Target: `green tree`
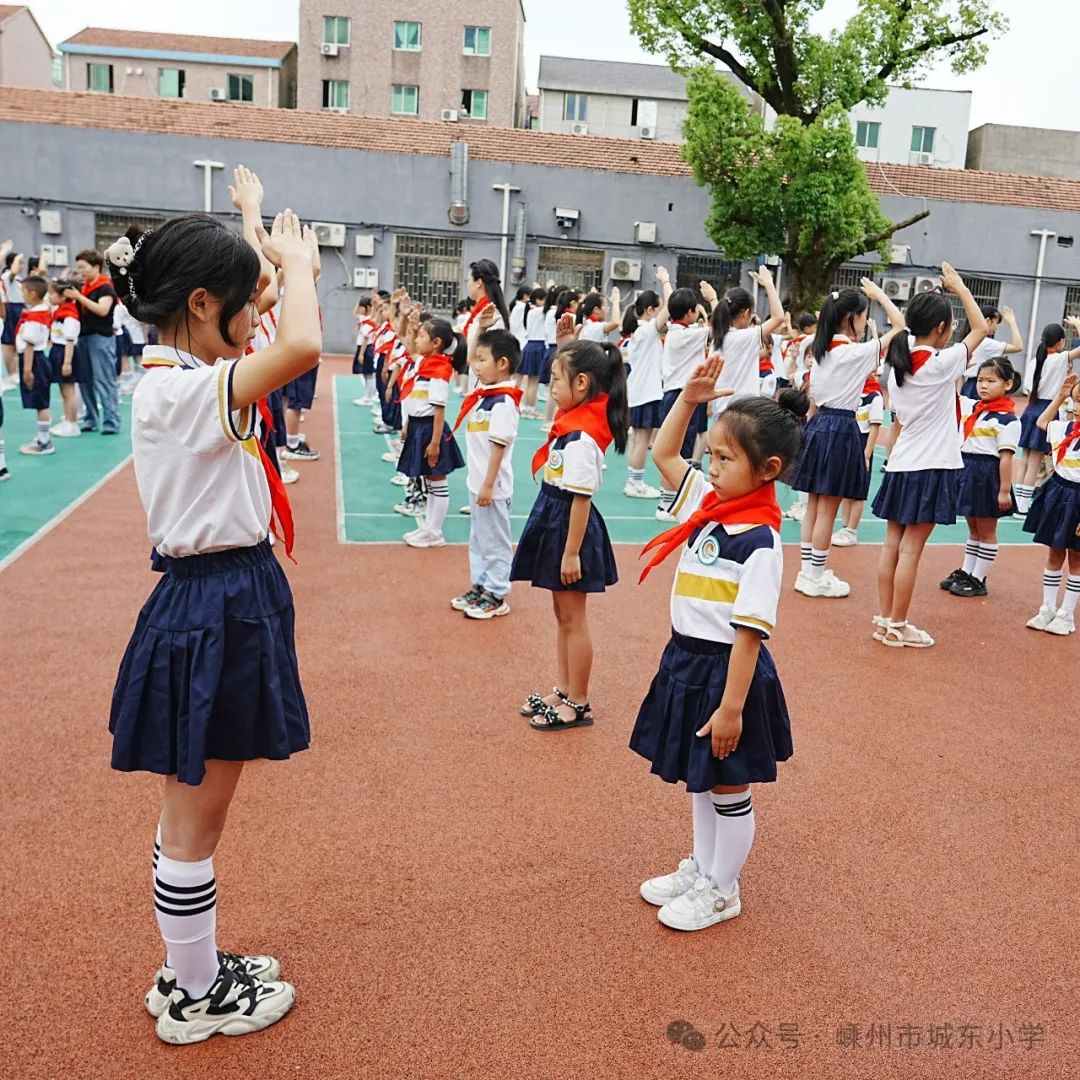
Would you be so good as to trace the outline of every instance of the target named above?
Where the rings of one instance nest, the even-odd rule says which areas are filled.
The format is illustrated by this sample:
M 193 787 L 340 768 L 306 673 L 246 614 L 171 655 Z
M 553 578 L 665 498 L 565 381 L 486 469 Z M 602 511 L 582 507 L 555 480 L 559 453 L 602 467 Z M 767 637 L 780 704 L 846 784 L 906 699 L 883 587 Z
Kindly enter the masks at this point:
M 810 30 L 811 19 L 823 9 L 825 0 L 628 0 L 633 30 L 647 49 L 663 54 L 676 69 L 688 73 L 689 112 L 685 127 L 684 154 L 698 183 L 709 187 L 713 201 L 706 231 L 730 258 L 748 258 L 765 251 L 781 255 L 788 268 L 794 307 L 816 307 L 842 262 L 885 245 L 895 232 L 926 216 L 926 211 L 896 224 L 885 219 L 858 157 L 846 111 L 861 101 L 881 105 L 890 84 L 911 85 L 944 58 L 957 74 L 973 70 L 983 64 L 990 39 L 1005 31 L 1007 21 L 984 0 L 858 0 L 858 9 L 845 26 L 826 35 Z M 748 89 L 757 93 L 778 115 L 768 131 L 761 117 L 751 111 L 731 80 L 717 71 L 712 61 L 719 61 Z

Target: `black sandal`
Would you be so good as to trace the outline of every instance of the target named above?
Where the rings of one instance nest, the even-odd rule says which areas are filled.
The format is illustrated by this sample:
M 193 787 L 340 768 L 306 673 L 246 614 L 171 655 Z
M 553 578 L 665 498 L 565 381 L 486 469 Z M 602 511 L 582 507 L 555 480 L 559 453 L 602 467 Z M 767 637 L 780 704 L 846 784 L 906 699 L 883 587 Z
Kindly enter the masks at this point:
M 549 707 L 544 700 L 544 695 L 537 693 L 533 693 L 527 696 L 526 703 L 519 710 L 519 714 L 524 717 L 529 718 L 535 717 Z M 563 702 L 567 701 L 567 695 L 557 687 L 553 687 L 552 692 Z
M 564 720 L 557 712 L 558 707 L 546 706 L 536 715 L 544 717 L 544 723 L 538 723 L 534 720 L 530 720 L 530 727 L 539 730 L 566 729 L 581 726 L 591 726 L 595 722 L 591 714 L 591 707 L 589 703 L 579 704 L 572 701 L 564 695 L 560 694 L 562 705 L 568 706 L 575 712 L 575 718 L 571 720 Z

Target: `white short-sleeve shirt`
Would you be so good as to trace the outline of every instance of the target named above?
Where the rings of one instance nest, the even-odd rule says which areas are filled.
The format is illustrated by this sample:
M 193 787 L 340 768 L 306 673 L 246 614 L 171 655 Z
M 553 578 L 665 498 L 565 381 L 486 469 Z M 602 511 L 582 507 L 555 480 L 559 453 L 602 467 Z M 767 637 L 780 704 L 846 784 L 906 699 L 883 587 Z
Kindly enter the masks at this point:
M 446 408 L 449 397 L 449 381 L 445 379 L 430 379 L 418 376 L 415 381 L 407 398 L 402 404 L 407 416 L 422 418 L 434 416 L 436 407 Z
M 1051 400 L 1055 398 L 1070 370 L 1071 362 L 1067 351 L 1048 354 L 1044 362 L 1038 386 L 1037 400 Z M 1030 375 L 1025 371 L 1025 385 L 1030 392 L 1031 382 L 1034 378 L 1036 363 L 1033 359 L 1030 368 Z
M 782 581 L 783 559 L 779 534 L 767 525 L 723 525 L 718 523 L 705 526 L 689 539 L 682 549 L 671 592 L 670 611 L 673 630 L 690 637 L 732 644 L 738 628 L 751 629 L 768 639 L 774 628 Z M 688 469 L 671 511 L 682 524 L 698 509 L 712 487 L 699 470 Z
M 137 484 L 147 518 L 149 538 L 162 555 L 178 557 L 253 546 L 267 537 L 271 510 L 270 492 L 254 430 L 256 411 L 251 405 L 239 411 L 231 409 L 232 379 L 237 361 L 219 361 L 211 366 L 184 352 L 163 346 L 148 346 L 143 361 L 168 362 L 168 367 L 149 367 L 132 397 L 132 446 Z
M 46 351 L 50 341 L 50 325 L 34 321 L 24 320 L 17 333 L 16 346 L 20 358 L 27 347 L 31 347 L 36 351 Z M 43 312 L 47 313 L 51 310 L 46 302 L 35 306 L 25 308 L 26 312 Z
M 511 499 L 513 492 L 512 447 L 518 432 L 520 412 L 512 397 L 506 394 L 485 396 L 479 400 L 468 416 L 466 422 L 467 488 L 474 495 L 478 494 L 486 479 L 494 446 L 506 446 L 495 481 L 492 495 L 494 499 Z M 512 381 L 497 386 L 513 387 Z
M 627 344 L 627 360 L 631 368 L 627 382 L 629 407 L 635 407 L 662 400 L 663 394 L 662 372 L 664 359 L 664 348 L 659 336 L 654 319 L 642 320 Z
M 555 439 L 549 451 L 549 457 L 544 469 L 543 482 L 573 494 L 592 496 L 600 489 L 603 472 L 603 454 L 595 440 L 585 432 L 573 431 Z
M 965 438 L 962 447 L 962 453 L 977 454 L 998 457 L 1002 451 L 1016 451 L 1021 433 L 1021 421 L 1015 412 L 986 411 L 979 414 L 970 435 Z M 978 403 L 975 399 L 961 397 L 962 420 L 970 417 Z
M 884 415 L 883 396 L 878 390 L 863 395 L 856 413 L 856 419 L 862 434 L 869 434 L 871 426 L 883 424 Z
M 1006 353 L 1007 343 L 987 336 L 976 348 L 964 373 L 965 378 L 973 378 L 977 376 L 980 367 L 985 361 L 999 358 Z
M 551 346 L 556 344 L 556 309 L 553 304 L 547 311 L 544 316 L 544 339 L 546 345 Z
M 533 305 L 528 308 L 525 318 L 526 341 L 545 342 L 545 315 L 542 305 Z
M 710 331 L 708 327 L 695 324 L 686 325 L 676 322 L 669 323 L 663 351 L 662 384 L 665 393 L 675 390 L 682 390 L 694 370 L 705 361 L 706 349 Z
M 1056 420 L 1047 425 L 1047 438 L 1051 445 L 1055 472 L 1064 479 L 1074 482 L 1080 482 L 1080 439 L 1075 437 L 1069 441 L 1069 447 L 1061 461 L 1056 459 L 1069 427 L 1069 423 L 1061 420 Z
M 934 353 L 917 373 L 905 375 L 903 385 L 897 385 L 892 367 L 886 364 L 885 371 L 891 408 L 902 428 L 889 456 L 885 471 L 897 472 L 962 468 L 961 436 L 957 422 L 955 383 L 967 365 L 968 355 L 966 346 L 961 342 Z M 929 347 L 912 345 L 912 352 Z
M 529 308 L 529 301 L 516 303 L 510 311 L 509 332 L 515 336 L 519 343 L 523 347 L 527 339 L 525 324 L 527 312 Z M 460 326 L 455 329 L 460 330 Z
M 53 321 L 50 328 L 50 340 L 53 345 L 62 345 L 68 342 L 76 342 L 80 336 L 81 323 L 77 317 L 68 316 L 62 319 Z
M 713 415 L 721 414 L 736 397 L 756 395 L 761 392 L 759 362 L 762 344 L 761 329 L 758 325 L 740 329 L 731 329 L 725 336 L 718 352 L 724 357 L 724 365 L 716 384 L 717 389 L 734 389 L 734 395 L 717 399 L 713 404 Z
M 583 321 L 579 336 L 579 340 L 583 340 L 599 342 L 606 340 L 607 335 L 604 329 L 605 323 L 601 320 L 595 320 L 588 318 Z
M 810 383 L 810 396 L 818 406 L 851 411 L 857 411 L 862 395 L 862 390 L 867 378 L 877 369 L 880 358 L 880 346 L 876 340 L 855 344 L 841 334 L 834 339 L 843 343 L 829 349 L 824 359 L 815 364 Z

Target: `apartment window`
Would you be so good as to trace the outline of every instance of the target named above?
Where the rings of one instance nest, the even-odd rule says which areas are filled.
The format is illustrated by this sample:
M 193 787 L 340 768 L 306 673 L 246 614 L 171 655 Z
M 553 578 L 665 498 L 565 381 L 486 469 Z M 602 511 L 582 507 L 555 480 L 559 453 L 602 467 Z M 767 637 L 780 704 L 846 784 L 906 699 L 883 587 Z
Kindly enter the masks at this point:
M 552 279 L 560 286 L 587 291 L 594 288 L 601 289 L 604 283 L 604 250 L 547 246 L 539 247 L 537 279 L 544 281 Z
M 564 98 L 564 120 L 580 122 L 587 120 L 588 95 L 576 93 L 565 93 Z
M 249 75 L 229 74 L 227 78 L 227 100 L 234 102 L 253 102 L 253 76 Z
M 875 149 L 879 147 L 880 122 L 858 121 L 856 125 L 856 144 L 862 148 Z
M 466 26 L 464 30 L 463 52 L 465 55 L 490 56 L 491 52 L 491 31 L 489 27 Z
M 185 78 L 184 69 L 160 68 L 158 74 L 158 97 L 179 99 L 183 97 Z
M 324 16 L 324 25 L 323 43 L 341 46 L 349 46 L 351 37 L 351 21 L 350 17 L 332 16 Z
M 462 91 L 461 107 L 470 119 L 483 120 L 487 119 L 488 94 L 487 90 L 474 90 L 466 89 Z
M 933 153 L 936 129 L 932 127 L 913 126 L 912 130 L 911 147 L 911 151 L 915 153 Z
M 419 87 L 412 85 L 392 85 L 392 112 L 396 114 L 411 115 L 418 115 L 418 109 Z
M 999 306 L 1001 282 L 997 279 L 970 277 L 965 273 L 964 280 L 977 304 L 981 306 Z M 954 324 L 953 331 L 953 342 L 962 340 L 961 331 L 966 320 L 966 315 L 961 301 L 955 295 L 948 293 L 948 298 L 953 311 Z
M 87 84 L 88 90 L 93 92 L 114 93 L 113 65 L 100 63 L 87 63 Z
M 462 240 L 453 238 L 400 234 L 395 237 L 394 281 L 407 289 L 411 298 L 419 300 L 426 309 L 449 313 L 460 298 L 462 275 Z
M 55 88 L 63 88 L 63 56 L 54 56 L 52 63 L 52 83 Z
M 322 80 L 322 108 L 346 111 L 349 106 L 349 82 L 344 80 Z
M 699 302 L 705 303 L 698 290 L 700 282 L 704 280 L 709 282 L 721 297 L 729 289 L 741 284 L 743 270 L 741 261 L 724 259 L 719 256 L 704 255 L 692 253 L 676 252 L 678 261 L 674 288 L 690 288 L 698 296 Z M 643 282 L 641 288 L 654 288 L 654 285 Z
M 419 51 L 421 47 L 421 22 L 394 21 L 394 40 L 393 49 L 401 51 Z

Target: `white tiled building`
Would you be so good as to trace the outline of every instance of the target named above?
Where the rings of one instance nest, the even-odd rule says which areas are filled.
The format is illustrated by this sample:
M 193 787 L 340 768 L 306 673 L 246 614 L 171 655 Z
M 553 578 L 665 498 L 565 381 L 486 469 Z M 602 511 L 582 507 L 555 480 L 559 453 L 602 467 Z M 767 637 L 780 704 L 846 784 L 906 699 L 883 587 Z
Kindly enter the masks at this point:
M 850 116 L 861 160 L 965 169 L 971 106 L 971 92 L 918 88 L 892 87 L 883 106 L 876 108 L 861 104 L 851 110 Z

